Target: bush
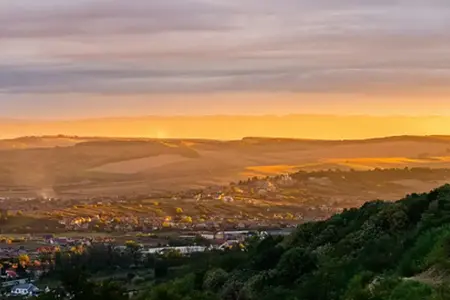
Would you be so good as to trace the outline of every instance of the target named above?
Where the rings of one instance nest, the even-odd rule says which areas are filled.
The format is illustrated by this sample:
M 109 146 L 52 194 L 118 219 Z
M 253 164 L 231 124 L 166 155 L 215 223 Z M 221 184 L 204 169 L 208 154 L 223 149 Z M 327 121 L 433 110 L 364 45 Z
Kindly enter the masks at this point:
M 392 292 L 388 300 L 423 300 L 430 299 L 431 295 L 432 295 L 433 291 L 431 287 L 421 283 L 414 281 L 404 281 L 397 286 Z
M 218 292 L 223 285 L 224 285 L 227 280 L 228 276 L 228 273 L 222 269 L 215 269 L 207 272 L 204 277 L 203 289 L 207 291 Z

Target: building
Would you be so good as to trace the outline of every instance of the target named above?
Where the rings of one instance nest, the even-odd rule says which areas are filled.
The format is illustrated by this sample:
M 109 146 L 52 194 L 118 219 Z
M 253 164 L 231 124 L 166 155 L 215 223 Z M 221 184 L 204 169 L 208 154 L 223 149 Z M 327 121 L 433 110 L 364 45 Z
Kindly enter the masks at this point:
M 209 248 L 202 246 L 185 246 L 183 247 L 169 247 L 151 248 L 144 250 L 141 251 L 142 254 L 158 254 L 163 253 L 167 251 L 178 251 L 179 253 L 184 255 L 192 253 L 200 252 L 204 252 Z
M 8 279 L 15 279 L 19 276 L 18 275 L 15 271 L 11 270 L 6 270 L 5 272 L 7 280 Z
M 38 288 L 32 284 L 21 284 L 14 286 L 11 290 L 11 295 L 16 296 L 26 296 L 30 295 L 35 296 L 40 292 L 39 288 Z
M 234 198 L 230 196 L 224 196 L 223 199 L 223 201 L 227 203 L 231 203 L 234 202 Z

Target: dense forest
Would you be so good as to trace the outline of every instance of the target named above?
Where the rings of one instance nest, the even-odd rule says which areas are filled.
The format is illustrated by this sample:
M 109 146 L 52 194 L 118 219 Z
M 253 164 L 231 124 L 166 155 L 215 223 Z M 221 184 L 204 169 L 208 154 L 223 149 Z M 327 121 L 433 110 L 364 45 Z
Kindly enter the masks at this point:
M 155 268 L 155 277 L 136 298 L 143 300 L 257 300 L 285 299 L 290 300 L 428 300 L 450 299 L 450 225 L 450 184 L 424 194 L 412 194 L 397 202 L 372 201 L 357 209 L 349 209 L 324 221 L 303 224 L 290 236 L 248 240 L 245 250 L 238 248 L 223 252 L 210 252 L 182 258 L 171 255 L 143 259 L 150 268 Z M 95 260 L 71 257 L 76 263 L 60 269 L 64 285 L 78 299 L 126 299 L 119 287 L 110 282 L 94 284 L 79 274 L 90 271 L 82 265 L 93 267 Z M 47 300 L 53 295 L 43 295 Z

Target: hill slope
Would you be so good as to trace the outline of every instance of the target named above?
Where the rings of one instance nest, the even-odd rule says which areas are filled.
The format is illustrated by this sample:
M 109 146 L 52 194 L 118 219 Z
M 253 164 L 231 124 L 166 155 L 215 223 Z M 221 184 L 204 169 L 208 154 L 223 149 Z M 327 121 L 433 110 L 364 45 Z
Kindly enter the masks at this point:
M 390 203 L 381 201 L 369 202 L 359 209 L 350 209 L 325 221 L 303 224 L 290 236 L 283 238 L 269 237 L 263 240 L 251 242 L 246 252 L 232 250 L 224 254 L 211 253 L 199 260 L 192 258 L 190 265 L 186 267 L 186 275 L 153 288 L 144 299 L 151 300 L 168 299 L 161 296 L 170 294 L 172 299 L 190 299 L 188 295 L 200 294 L 204 296 L 195 299 L 255 299 L 349 300 L 366 299 L 395 300 L 440 300 L 449 299 L 448 277 L 450 264 L 450 184 L 428 193 L 419 195 L 413 194 L 398 202 Z
M 301 170 L 310 171 L 328 169 L 355 170 L 364 170 L 376 168 L 394 168 L 415 167 L 446 168 L 450 167 L 450 138 L 445 136 L 414 137 L 408 136 L 366 140 L 328 141 L 269 138 L 249 138 L 231 141 L 167 139 L 84 138 L 59 136 L 38 138 L 31 137 L 12 140 L 0 141 L 0 188 L 13 195 L 35 196 L 41 190 L 56 190 L 59 196 L 70 195 L 125 195 L 131 193 L 147 193 L 156 189 L 165 190 L 197 188 L 215 184 L 222 184 L 255 176 L 268 176 Z

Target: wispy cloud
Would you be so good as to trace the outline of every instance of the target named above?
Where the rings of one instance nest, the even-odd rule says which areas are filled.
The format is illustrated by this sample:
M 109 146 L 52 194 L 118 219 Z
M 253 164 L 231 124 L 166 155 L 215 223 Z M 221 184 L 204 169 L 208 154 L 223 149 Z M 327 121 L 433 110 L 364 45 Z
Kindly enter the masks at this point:
M 47 0 L 5 0 L 0 2 L 0 87 L 3 94 L 94 93 L 167 93 L 239 91 L 261 92 L 286 91 L 331 93 L 346 92 L 388 93 L 401 91 L 413 93 L 417 90 L 447 90 L 450 85 L 450 3 L 446 0 L 344 0 L 340 1 L 330 0 L 307 1 L 299 0 L 243 0 L 239 1 L 221 0 L 88 0 L 67 1 Z M 7 101 L 5 96 L 0 96 L 0 101 Z

